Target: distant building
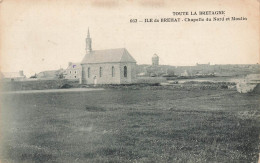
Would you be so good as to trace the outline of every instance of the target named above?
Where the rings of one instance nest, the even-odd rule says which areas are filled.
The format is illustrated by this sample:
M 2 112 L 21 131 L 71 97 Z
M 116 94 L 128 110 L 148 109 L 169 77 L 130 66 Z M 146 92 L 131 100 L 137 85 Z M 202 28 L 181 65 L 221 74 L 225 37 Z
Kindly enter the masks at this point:
M 64 75 L 66 80 L 67 79 L 80 79 L 81 77 L 81 72 L 82 72 L 81 70 L 82 68 L 80 63 L 75 63 L 69 62 L 68 65 L 67 70 L 66 68 Z
M 210 63 L 206 64 L 202 64 L 196 63 L 196 68 L 206 70 L 209 68 L 210 68 L 211 64 L 210 66 Z
M 211 63 L 205 64 L 200 64 L 196 63 L 196 66 L 193 68 L 192 68 L 195 75 L 201 76 L 202 75 L 207 75 L 211 74 L 215 72 L 214 69 L 214 67 L 209 64 Z
M 24 71 L 21 71 L 17 72 L 3 72 L 1 75 L 3 80 L 8 81 L 20 81 L 25 79 L 26 77 L 23 72 Z
M 158 66 L 159 64 L 159 56 L 156 54 L 154 54 L 152 58 L 152 65 L 154 66 Z
M 57 79 L 61 77 L 60 75 L 62 75 L 64 71 L 63 69 L 58 69 L 60 70 L 54 70 L 44 71 L 37 74 L 36 75 L 37 79 Z
M 196 66 L 205 67 L 206 67 L 210 66 L 210 62 L 206 64 L 202 64 L 196 63 Z
M 125 48 L 116 49 L 98 50 L 92 50 L 92 41 L 90 37 L 89 30 L 88 33 L 86 40 L 86 54 L 83 59 L 81 63 L 82 69 L 81 83 L 84 84 L 124 84 L 131 83 L 135 82 L 136 78 L 136 62 L 135 60 Z
M 186 70 L 182 73 L 181 74 L 180 76 L 186 77 L 191 76 L 191 73 Z
M 160 75 L 166 74 L 166 70 L 161 66 L 149 66 L 147 67 L 146 68 L 146 74 L 149 76 L 153 77 L 158 76 L 162 76 Z

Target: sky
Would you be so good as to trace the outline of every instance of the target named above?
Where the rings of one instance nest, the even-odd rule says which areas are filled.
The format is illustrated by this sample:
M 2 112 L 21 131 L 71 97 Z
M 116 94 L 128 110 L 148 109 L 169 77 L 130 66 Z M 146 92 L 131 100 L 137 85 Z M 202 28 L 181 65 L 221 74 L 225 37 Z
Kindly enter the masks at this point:
M 138 64 L 151 64 L 151 58 L 155 52 L 160 58 L 160 64 L 177 66 L 184 65 L 194 65 L 198 63 L 225 64 L 255 64 L 259 62 L 259 1 L 255 0 L 211 0 L 213 1 L 201 0 L 192 1 L 184 0 L 163 1 L 149 0 L 141 0 L 137 1 L 131 0 L 111 0 L 107 1 L 103 0 L 90 1 L 76 0 L 40 0 L 36 1 L 30 0 L 1 0 L 0 5 L 0 66 L 0 70 L 4 72 L 13 72 L 21 70 L 28 76 L 41 71 L 58 69 L 67 67 L 68 62 L 80 62 L 83 58 L 85 54 L 85 39 L 89 28 L 92 41 L 92 50 L 100 50 L 118 48 L 126 48 L 129 52 L 136 60 Z M 146 18 L 158 19 L 163 18 L 177 18 L 173 16 L 172 12 L 190 12 L 192 11 L 225 11 L 225 15 L 219 15 L 216 17 L 247 17 L 246 21 L 178 22 L 160 22 L 146 23 L 142 22 L 130 23 L 130 19 L 137 19 L 142 21 Z M 178 18 L 210 18 L 215 17 L 211 15 L 201 16 L 189 16 L 178 16 Z

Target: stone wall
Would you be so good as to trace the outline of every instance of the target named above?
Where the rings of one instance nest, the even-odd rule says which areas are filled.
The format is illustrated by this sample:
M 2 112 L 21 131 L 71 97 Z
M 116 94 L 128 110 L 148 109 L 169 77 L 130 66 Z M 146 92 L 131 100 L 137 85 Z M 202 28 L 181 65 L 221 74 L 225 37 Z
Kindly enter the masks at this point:
M 136 81 L 136 63 L 121 63 L 120 66 L 120 83 L 122 84 L 126 84 L 135 83 Z M 124 66 L 127 66 L 127 77 L 124 77 Z
M 94 84 L 94 81 L 96 77 L 97 84 L 120 84 L 120 77 L 119 64 L 117 63 L 104 63 L 102 64 L 87 64 L 83 65 L 83 73 L 82 71 L 83 79 L 83 83 L 81 84 Z M 112 66 L 114 66 L 114 76 L 112 76 Z M 100 67 L 102 67 L 102 74 L 100 77 Z M 88 69 L 90 66 L 90 75 L 88 75 Z
M 135 70 L 136 64 L 134 63 L 101 63 L 99 64 L 84 64 L 82 68 L 83 68 L 82 71 L 82 84 L 94 84 L 95 77 L 96 79 L 97 84 L 125 84 L 132 83 L 135 81 L 136 77 L 136 68 Z M 127 77 L 124 77 L 124 66 L 127 66 Z M 114 76 L 112 76 L 112 65 L 114 68 Z M 88 76 L 88 69 L 90 66 L 90 76 Z M 102 74 L 100 77 L 100 67 L 102 67 Z

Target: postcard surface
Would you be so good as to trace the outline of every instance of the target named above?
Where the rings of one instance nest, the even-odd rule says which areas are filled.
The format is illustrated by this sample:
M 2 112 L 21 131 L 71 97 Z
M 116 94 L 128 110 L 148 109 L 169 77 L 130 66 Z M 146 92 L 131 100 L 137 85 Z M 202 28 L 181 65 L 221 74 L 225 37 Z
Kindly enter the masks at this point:
M 0 0 L 0 162 L 148 162 L 259 162 L 260 109 L 259 22 L 259 0 L 195 0 L 169 0 L 163 1 L 149 0 L 98 0 L 94 1 L 72 0 L 47 1 L 42 0 Z

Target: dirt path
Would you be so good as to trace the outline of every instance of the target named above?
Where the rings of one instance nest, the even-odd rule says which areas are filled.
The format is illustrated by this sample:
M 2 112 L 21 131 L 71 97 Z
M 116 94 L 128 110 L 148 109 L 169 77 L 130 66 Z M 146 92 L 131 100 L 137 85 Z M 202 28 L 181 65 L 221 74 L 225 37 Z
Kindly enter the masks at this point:
M 1 92 L 0 94 L 21 94 L 36 93 L 52 93 L 56 92 L 54 93 L 59 92 L 79 92 L 92 91 L 96 91 L 105 90 L 102 88 L 72 88 L 70 89 L 56 89 L 40 90 L 29 90 L 15 91 L 11 91 Z

